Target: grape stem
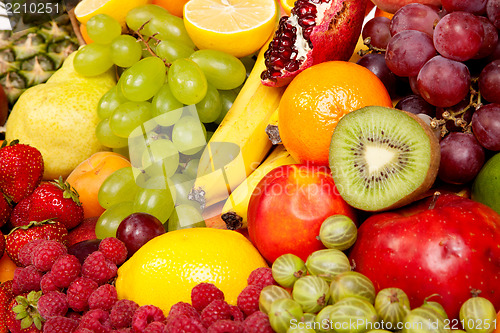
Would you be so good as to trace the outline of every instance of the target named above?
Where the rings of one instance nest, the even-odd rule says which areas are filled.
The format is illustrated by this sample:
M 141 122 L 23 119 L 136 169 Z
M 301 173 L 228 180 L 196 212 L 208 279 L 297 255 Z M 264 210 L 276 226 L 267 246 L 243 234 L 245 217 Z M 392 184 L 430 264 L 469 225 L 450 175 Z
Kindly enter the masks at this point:
M 161 59 L 164 63 L 167 68 L 169 68 L 171 64 L 166 61 L 166 59 L 163 59 L 158 56 L 151 48 L 149 44 L 150 41 L 153 40 L 155 41 L 155 46 L 159 44 L 162 41 L 154 36 L 156 36 L 159 33 L 157 32 L 146 38 L 144 36 L 141 32 L 144 28 L 146 24 L 147 24 L 152 20 L 148 20 L 139 27 L 137 31 L 134 31 L 134 34 L 137 36 L 139 40 L 143 42 L 146 48 L 143 50 L 146 50 L 152 55 Z
M 363 40 L 363 44 L 368 47 L 368 50 L 365 50 L 361 49 L 357 52 L 360 57 L 361 55 L 361 57 L 369 53 L 385 53 L 386 51 L 386 49 L 380 48 L 375 47 L 371 45 L 371 37 L 368 37 Z

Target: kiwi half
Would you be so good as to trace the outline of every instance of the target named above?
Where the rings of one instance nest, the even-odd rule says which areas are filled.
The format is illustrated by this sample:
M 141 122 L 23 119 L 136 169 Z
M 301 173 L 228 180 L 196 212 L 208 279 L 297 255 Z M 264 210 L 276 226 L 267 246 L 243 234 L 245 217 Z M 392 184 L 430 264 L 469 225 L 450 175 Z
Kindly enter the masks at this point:
M 438 140 L 427 124 L 417 116 L 400 110 L 385 107 L 369 106 L 351 112 L 343 117 L 338 123 L 334 131 L 331 142 L 329 156 L 329 163 L 335 183 L 340 194 L 348 204 L 356 208 L 367 211 L 380 211 L 400 207 L 416 200 L 424 193 L 429 190 L 435 181 L 439 166 L 440 154 L 440 149 Z

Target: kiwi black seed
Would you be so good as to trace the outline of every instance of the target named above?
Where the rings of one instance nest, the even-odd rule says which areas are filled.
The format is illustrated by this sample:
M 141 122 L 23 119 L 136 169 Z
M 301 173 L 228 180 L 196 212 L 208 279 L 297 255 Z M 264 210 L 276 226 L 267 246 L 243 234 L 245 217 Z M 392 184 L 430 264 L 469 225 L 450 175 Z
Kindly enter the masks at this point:
M 422 121 L 419 117 L 401 110 L 377 106 L 369 106 L 351 112 L 343 117 L 338 123 L 334 131 L 331 142 L 329 156 L 329 163 L 335 183 L 341 195 L 347 203 L 356 208 L 367 211 L 380 211 L 400 207 L 417 199 L 433 185 L 438 171 L 440 155 L 439 143 L 429 126 Z

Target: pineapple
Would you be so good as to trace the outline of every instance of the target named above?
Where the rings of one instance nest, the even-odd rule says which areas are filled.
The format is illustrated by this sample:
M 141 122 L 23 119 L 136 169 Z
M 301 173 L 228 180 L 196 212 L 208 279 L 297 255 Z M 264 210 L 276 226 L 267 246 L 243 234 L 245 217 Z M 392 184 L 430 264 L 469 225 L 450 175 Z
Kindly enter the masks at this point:
M 44 82 L 61 66 L 63 61 L 69 54 L 78 49 L 79 45 L 75 34 L 72 28 L 70 20 L 67 13 L 51 21 L 36 26 L 32 26 L 17 32 L 5 31 L 0 31 L 0 84 L 3 86 L 8 98 L 11 107 L 15 103 L 22 92 L 30 87 Z

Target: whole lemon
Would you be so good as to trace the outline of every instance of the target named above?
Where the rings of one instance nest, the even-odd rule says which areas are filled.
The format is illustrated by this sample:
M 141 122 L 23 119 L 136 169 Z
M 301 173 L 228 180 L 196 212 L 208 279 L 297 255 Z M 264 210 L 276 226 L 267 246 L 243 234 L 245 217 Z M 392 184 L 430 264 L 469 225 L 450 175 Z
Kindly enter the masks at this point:
M 130 299 L 141 305 L 152 304 L 158 306 L 167 314 L 171 306 L 180 301 L 190 303 L 191 288 L 202 282 L 212 283 L 222 290 L 228 303 L 236 306 L 237 296 L 247 285 L 247 278 L 254 269 L 267 266 L 265 261 L 251 242 L 238 232 L 234 231 L 210 228 L 191 228 L 168 232 L 152 239 L 143 246 L 127 261 L 119 268 L 116 284 L 119 299 Z

